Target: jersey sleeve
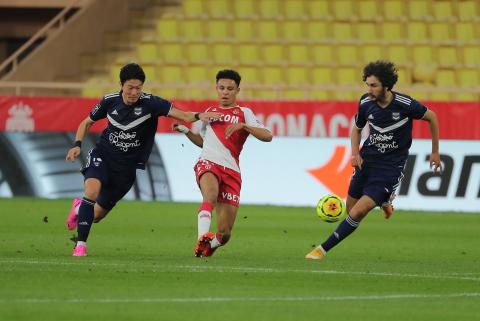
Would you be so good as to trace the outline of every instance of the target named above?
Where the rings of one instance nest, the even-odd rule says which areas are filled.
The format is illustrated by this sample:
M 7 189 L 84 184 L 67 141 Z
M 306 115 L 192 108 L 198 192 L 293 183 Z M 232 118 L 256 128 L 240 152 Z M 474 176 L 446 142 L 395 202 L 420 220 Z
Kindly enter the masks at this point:
M 106 117 L 107 116 L 108 108 L 108 103 L 107 99 L 104 98 L 98 102 L 92 109 L 89 115 L 90 119 L 93 121 L 97 121 Z
M 163 116 L 167 116 L 173 106 L 173 104 L 169 101 L 157 96 L 152 96 L 151 101 L 154 116 L 158 117 Z
M 263 128 L 268 130 L 256 117 L 252 110 L 248 108 L 244 107 L 242 107 L 243 113 L 244 111 L 245 122 L 247 126 L 249 126 L 259 128 Z
M 428 109 L 428 108 L 416 100 L 412 100 L 412 102 L 409 109 L 409 116 L 414 119 L 422 119 Z
M 358 109 L 356 114 L 355 117 L 355 126 L 360 129 L 364 128 L 366 124 L 367 120 L 365 116 L 365 106 L 367 105 L 359 103 Z

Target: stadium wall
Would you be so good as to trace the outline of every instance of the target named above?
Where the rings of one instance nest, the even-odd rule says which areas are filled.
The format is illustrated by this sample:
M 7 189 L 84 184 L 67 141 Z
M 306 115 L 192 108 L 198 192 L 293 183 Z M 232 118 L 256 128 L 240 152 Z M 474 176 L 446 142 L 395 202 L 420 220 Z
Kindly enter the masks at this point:
M 350 155 L 349 129 L 356 109 L 357 102 L 281 102 L 250 101 L 243 104 L 251 107 L 267 126 L 273 129 L 276 136 L 271 144 L 265 144 L 252 139 L 248 140 L 241 158 L 244 184 L 241 197 L 243 203 L 303 206 L 314 206 L 321 195 L 332 192 L 344 197 L 352 170 L 348 162 Z M 82 194 L 82 179 L 78 171 L 82 161 L 71 164 L 64 161 L 65 153 L 73 142 L 75 130 L 80 122 L 98 101 L 94 99 L 37 97 L 0 97 L 0 198 L 21 195 L 34 195 L 53 198 L 77 196 Z M 441 150 L 445 173 L 440 178 L 429 171 L 427 156 L 431 149 L 428 128 L 423 121 L 415 121 L 414 132 L 416 140 L 413 144 L 404 180 L 400 188 L 396 207 L 400 209 L 460 211 L 474 211 L 480 209 L 480 132 L 476 125 L 480 119 L 480 103 L 432 102 L 427 104 L 437 112 L 441 126 Z M 128 199 L 190 201 L 200 201 L 200 194 L 195 182 L 192 168 L 200 150 L 191 144 L 183 135 L 170 133 L 170 120 L 164 118 L 160 122 L 157 144 L 147 172 L 138 171 L 138 185 L 127 195 Z M 215 103 L 211 101 L 176 101 L 175 105 L 188 110 L 200 110 Z M 95 133 L 86 138 L 82 152 L 88 152 L 106 123 L 98 123 L 93 128 Z M 151 187 L 152 181 L 159 183 Z

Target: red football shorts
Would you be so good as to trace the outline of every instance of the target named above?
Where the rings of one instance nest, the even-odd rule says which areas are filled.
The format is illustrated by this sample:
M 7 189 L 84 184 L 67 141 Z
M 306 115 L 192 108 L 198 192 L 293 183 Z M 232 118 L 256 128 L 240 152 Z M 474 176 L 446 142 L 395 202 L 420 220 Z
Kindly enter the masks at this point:
M 197 184 L 200 186 L 200 179 L 203 174 L 209 172 L 215 175 L 219 183 L 219 194 L 217 200 L 218 202 L 227 203 L 239 207 L 241 184 L 241 174 L 238 172 L 231 169 L 206 160 L 199 160 L 194 167 L 194 172 L 195 170 Z

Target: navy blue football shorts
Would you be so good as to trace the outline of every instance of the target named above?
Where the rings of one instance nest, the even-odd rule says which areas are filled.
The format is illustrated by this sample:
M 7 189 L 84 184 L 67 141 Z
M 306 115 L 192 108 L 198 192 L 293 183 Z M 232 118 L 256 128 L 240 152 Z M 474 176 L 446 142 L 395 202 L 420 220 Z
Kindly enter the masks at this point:
M 97 178 L 101 183 L 101 189 L 96 202 L 103 208 L 109 211 L 115 206 L 118 201 L 122 199 L 125 195 L 132 187 L 136 177 L 136 166 L 115 166 L 113 162 L 106 157 L 101 151 L 94 147 L 89 153 L 85 167 L 81 171 L 84 176 L 84 180 L 91 178 Z
M 389 169 L 381 168 L 375 168 L 369 167 L 364 163 L 361 170 L 356 167 L 350 182 L 348 194 L 353 198 L 358 199 L 365 195 L 366 195 L 373 199 L 378 206 L 380 206 L 384 203 L 390 200 L 392 195 L 398 187 L 403 176 L 403 168 L 397 168 L 393 167 Z

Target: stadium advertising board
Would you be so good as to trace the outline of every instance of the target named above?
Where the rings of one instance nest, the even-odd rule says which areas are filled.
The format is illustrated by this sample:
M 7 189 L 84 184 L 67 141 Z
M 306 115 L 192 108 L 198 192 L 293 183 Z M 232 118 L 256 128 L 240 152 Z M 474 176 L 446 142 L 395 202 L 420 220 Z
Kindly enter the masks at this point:
M 275 136 L 303 137 L 348 137 L 350 125 L 357 109 L 357 102 L 325 101 L 308 102 L 276 101 L 251 101 L 241 104 L 252 108 L 257 116 L 268 128 L 272 129 Z M 0 131 L 75 132 L 78 125 L 88 114 L 98 101 L 98 99 L 58 97 L 16 97 L 0 96 Z M 480 102 L 427 102 L 426 105 L 430 107 L 437 113 L 440 127 L 440 138 L 445 139 L 480 139 L 480 111 Z M 202 111 L 209 106 L 216 105 L 215 101 L 174 101 L 175 106 L 185 110 Z M 415 138 L 429 138 L 430 134 L 428 126 L 425 122 L 417 122 L 412 133 Z M 158 133 L 171 133 L 171 120 L 164 118 L 158 123 Z M 105 126 L 105 121 L 101 120 L 90 129 L 95 132 L 101 131 Z
M 348 139 L 329 139 L 275 137 L 271 143 L 266 144 L 252 139 L 248 139 L 241 156 L 242 182 L 241 204 L 265 204 L 297 206 L 314 206 L 321 196 L 332 192 L 345 198 L 352 169 L 350 162 L 350 143 Z M 477 211 L 480 207 L 480 141 L 441 141 L 441 157 L 445 170 L 442 176 L 434 175 L 429 167 L 428 155 L 431 148 L 431 140 L 415 140 L 412 146 L 405 177 L 398 191 L 398 196 L 394 204 L 397 209 L 449 211 Z M 161 152 L 165 164 L 173 200 L 178 201 L 200 201 L 201 196 L 194 177 L 193 166 L 201 150 L 189 142 L 187 138 L 181 135 L 157 134 L 156 142 Z

